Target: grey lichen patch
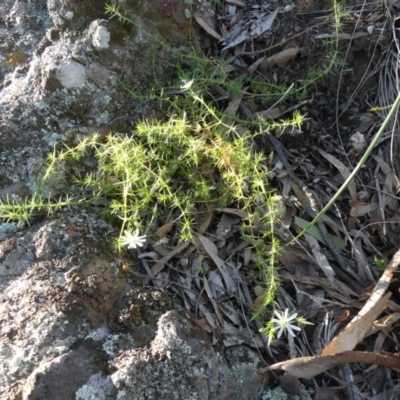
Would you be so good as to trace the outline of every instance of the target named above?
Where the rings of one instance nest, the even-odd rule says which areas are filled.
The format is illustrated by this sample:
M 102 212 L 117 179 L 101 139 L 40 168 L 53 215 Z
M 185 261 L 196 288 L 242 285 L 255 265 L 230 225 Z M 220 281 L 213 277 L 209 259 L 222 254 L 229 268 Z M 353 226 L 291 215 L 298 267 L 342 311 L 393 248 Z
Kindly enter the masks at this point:
M 103 343 L 103 349 L 107 355 L 111 356 L 115 356 L 118 350 L 117 345 L 118 340 L 120 335 L 112 334 L 106 337 Z
M 109 30 L 104 26 L 99 25 L 96 29 L 93 34 L 93 46 L 100 50 L 101 49 L 106 49 L 109 47 L 110 35 L 111 37 Z
M 0 290 L 16 277 L 23 273 L 34 263 L 35 257 L 29 245 L 31 238 L 20 238 L 12 237 L 0 243 Z
M 86 84 L 86 68 L 82 65 L 74 61 L 70 61 L 64 62 L 60 65 L 57 71 L 57 77 L 63 87 L 68 88 L 73 88 L 83 86 Z
M 159 320 L 157 333 L 149 349 L 132 352 L 125 352 L 116 359 L 114 365 L 117 370 L 111 377 L 115 385 L 125 392 L 119 394 L 119 398 L 134 398 L 139 400 L 150 398 L 162 398 L 167 400 L 177 398 L 193 399 L 214 398 L 218 392 L 220 371 L 224 371 L 229 374 L 227 366 L 219 362 L 212 348 L 203 341 L 189 337 L 191 326 L 184 318 L 173 312 L 167 312 Z M 232 392 L 225 386 L 223 390 L 226 396 L 221 398 L 232 398 Z
M 234 376 L 237 385 L 235 391 L 239 398 L 245 398 L 250 391 L 253 391 L 260 395 L 266 383 L 266 376 L 259 372 L 263 365 L 258 355 L 252 350 L 246 347 L 235 346 L 226 350 L 225 355 L 231 370 Z M 250 382 L 251 387 L 248 386 Z
M 283 390 L 281 386 L 279 386 L 274 389 L 269 389 L 263 393 L 262 397 L 262 400 L 311 400 L 312 398 L 308 392 L 304 387 L 303 385 L 300 385 L 300 395 L 293 395 L 288 393 Z
M 114 398 L 116 394 L 116 390 L 111 381 L 109 376 L 104 376 L 99 373 L 91 376 L 88 382 L 76 391 L 75 396 L 75 400 L 102 400 Z
M 59 339 L 53 344 L 53 333 L 65 330 L 65 316 L 61 313 L 52 314 L 48 312 L 46 305 L 46 287 L 38 282 L 34 285 L 28 280 L 15 280 L 4 293 L 0 310 L 0 317 L 3 322 L 0 329 L 0 337 L 2 341 L 11 335 L 12 340 L 7 340 L 0 353 L 0 363 L 1 367 L 0 380 L 0 396 L 5 393 L 20 379 L 28 376 L 39 362 L 45 358 L 57 356 L 62 352 L 68 351 L 69 347 L 76 339 L 59 341 L 68 337 L 59 334 Z M 3 320 L 5 314 L 12 316 L 11 320 Z
M 18 228 L 16 223 L 12 222 L 9 223 L 5 222 L 0 224 L 0 241 L 2 241 L 6 239 L 11 235 L 17 232 Z

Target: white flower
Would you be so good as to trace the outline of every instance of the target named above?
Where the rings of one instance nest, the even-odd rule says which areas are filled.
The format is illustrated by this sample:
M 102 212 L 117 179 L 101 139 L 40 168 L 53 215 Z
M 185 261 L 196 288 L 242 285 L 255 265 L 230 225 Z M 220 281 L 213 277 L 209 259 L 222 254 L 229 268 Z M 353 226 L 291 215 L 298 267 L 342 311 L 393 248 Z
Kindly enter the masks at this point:
M 290 335 L 294 337 L 295 335 L 295 331 L 299 331 L 302 329 L 290 322 L 295 320 L 298 314 L 296 313 L 289 315 L 289 309 L 285 309 L 285 311 L 284 312 L 274 311 L 275 314 L 277 318 L 275 318 L 271 319 L 271 322 L 276 325 L 273 329 L 273 331 L 279 330 L 277 337 L 279 339 L 284 331 L 287 330 Z
M 139 236 L 139 230 L 137 229 L 136 231 L 132 233 L 133 232 L 129 230 L 125 230 L 124 234 L 121 236 L 122 244 L 122 245 L 127 247 L 129 249 L 136 249 L 136 247 L 143 247 L 143 246 L 146 241 L 146 236 Z

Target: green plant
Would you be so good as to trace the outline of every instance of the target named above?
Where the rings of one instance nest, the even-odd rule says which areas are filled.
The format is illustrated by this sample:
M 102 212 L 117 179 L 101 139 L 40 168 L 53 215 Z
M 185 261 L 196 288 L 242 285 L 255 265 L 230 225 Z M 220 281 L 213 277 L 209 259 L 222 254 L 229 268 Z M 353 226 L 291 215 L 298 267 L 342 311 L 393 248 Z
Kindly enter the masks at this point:
M 71 197 L 67 196 L 63 199 L 61 198 L 57 200 L 54 199 L 49 196 L 47 199 L 36 193 L 31 197 L 21 201 L 21 198 L 7 196 L 5 200 L 0 199 L 0 218 L 1 218 L 7 221 L 18 221 L 18 223 L 25 223 L 29 225 L 34 218 L 43 214 L 50 215 L 54 212 L 63 208 L 79 204 L 83 204 L 79 200 L 75 200 Z
M 285 121 L 248 121 L 235 116 L 226 117 L 223 106 L 206 95 L 212 85 L 221 85 L 231 96 L 241 93 L 246 83 L 239 83 L 237 74 L 230 72 L 228 61 L 207 58 L 192 52 L 183 56 L 190 61 L 188 66 L 177 65 L 178 83 L 173 90 L 158 89 L 146 94 L 140 94 L 123 85 L 135 98 L 147 102 L 157 102 L 164 116 L 163 120 L 140 121 L 132 134 L 112 134 L 103 139 L 98 133 L 84 138 L 75 145 L 53 153 L 48 157 L 48 166 L 43 178 L 44 182 L 61 171 L 70 170 L 71 163 L 76 165 L 90 153 L 98 160 L 94 169 L 75 178 L 81 190 L 79 196 L 69 196 L 62 200 L 55 200 L 50 197 L 43 197 L 38 193 L 23 202 L 16 198 L 9 198 L 5 201 L 0 200 L 0 217 L 9 220 L 23 220 L 29 223 L 32 218 L 43 213 L 50 213 L 62 207 L 80 205 L 91 206 L 95 200 L 102 200 L 104 207 L 101 214 L 119 224 L 120 234 L 115 243 L 119 251 L 124 246 L 140 246 L 145 236 L 154 234 L 152 224 L 157 215 L 165 213 L 171 214 L 176 224 L 179 241 L 193 241 L 203 216 L 210 209 L 229 206 L 242 210 L 247 217 L 242 222 L 241 233 L 253 246 L 253 262 L 260 272 L 260 283 L 266 287 L 262 303 L 255 313 L 255 317 L 261 317 L 274 300 L 280 283 L 277 268 L 281 246 L 275 234 L 275 224 L 282 214 L 279 202 L 272 194 L 269 184 L 270 175 L 264 155 L 256 149 L 254 138 L 266 130 L 280 130 L 301 125 L 304 119 L 298 112 Z M 267 84 L 248 78 L 251 88 L 250 96 L 264 96 L 263 101 L 286 94 L 287 88 L 282 85 Z M 328 67 L 299 83 L 294 93 L 303 95 L 309 86 L 330 72 L 338 59 L 337 54 L 338 38 Z M 107 12 L 116 17 L 122 22 L 136 25 L 135 21 L 125 16 L 116 5 L 107 5 Z M 184 58 L 177 50 L 170 48 L 171 52 Z M 341 9 L 337 9 L 334 14 L 340 16 Z M 161 39 L 158 44 L 168 47 Z
M 327 76 L 332 74 L 340 68 L 344 66 L 344 62 L 340 55 L 341 53 L 339 45 L 341 31 L 343 27 L 343 20 L 350 16 L 350 11 L 343 6 L 339 1 L 333 0 L 333 21 L 332 28 L 334 29 L 333 38 L 323 40 L 323 46 L 326 52 L 325 58 L 328 63 L 319 70 L 312 70 L 308 71 L 305 77 L 299 80 L 299 84 L 295 91 L 299 100 L 305 97 L 310 86 L 311 86 L 322 80 Z
M 193 89 L 193 82 L 187 82 L 182 87 L 183 95 L 165 100 L 172 115 L 166 121 L 143 121 L 137 124 L 135 132 L 131 135 L 113 134 L 104 139 L 98 134 L 83 138 L 78 144 L 50 155 L 44 180 L 51 178 L 52 174 L 68 168 L 68 163 L 77 163 L 89 153 L 97 158 L 96 170 L 75 179 L 86 195 L 84 204 L 89 205 L 95 200 L 103 199 L 106 206 L 102 213 L 120 223 L 120 236 L 117 240 L 118 248 L 127 243 L 127 232 L 148 233 L 155 216 L 166 211 L 171 212 L 177 225 L 181 242 L 193 240 L 203 214 L 212 208 L 231 206 L 242 210 L 249 216 L 243 221 L 242 232 L 254 246 L 256 264 L 259 268 L 269 293 L 265 306 L 272 301 L 279 282 L 276 271 L 276 266 L 279 244 L 274 234 L 274 225 L 281 212 L 279 205 L 270 194 L 269 174 L 263 154 L 255 150 L 252 134 L 248 132 L 240 136 L 236 132 L 236 125 L 224 123 L 222 113 L 218 111 Z M 16 198 L 0 203 L 0 215 L 7 219 L 23 219 L 27 221 L 37 213 L 75 204 L 79 204 L 82 200 L 67 197 L 63 202 L 45 201 L 38 195 L 34 195 L 31 200 L 21 203 Z M 270 249 L 266 249 L 266 242 L 270 242 Z
M 381 271 L 384 271 L 387 267 L 389 263 L 390 262 L 386 259 L 382 259 L 376 256 L 374 256 L 372 263 L 373 266 L 377 269 Z

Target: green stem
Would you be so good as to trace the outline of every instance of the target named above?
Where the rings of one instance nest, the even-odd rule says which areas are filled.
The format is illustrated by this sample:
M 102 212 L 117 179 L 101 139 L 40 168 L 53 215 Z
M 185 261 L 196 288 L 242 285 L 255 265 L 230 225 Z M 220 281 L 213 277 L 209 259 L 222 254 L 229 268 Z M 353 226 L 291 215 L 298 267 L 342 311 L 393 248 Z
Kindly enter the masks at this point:
M 303 234 L 307 232 L 309 228 L 316 224 L 331 207 L 339 197 L 346 189 L 348 185 L 358 173 L 372 152 L 378 141 L 382 135 L 385 130 L 387 125 L 394 115 L 398 108 L 400 103 L 400 92 L 399 92 L 396 99 L 382 125 L 362 157 L 353 171 L 339 189 L 335 195 L 328 203 L 320 212 L 310 223 L 307 227 L 300 232 L 296 237 L 289 242 L 289 245 L 299 239 Z

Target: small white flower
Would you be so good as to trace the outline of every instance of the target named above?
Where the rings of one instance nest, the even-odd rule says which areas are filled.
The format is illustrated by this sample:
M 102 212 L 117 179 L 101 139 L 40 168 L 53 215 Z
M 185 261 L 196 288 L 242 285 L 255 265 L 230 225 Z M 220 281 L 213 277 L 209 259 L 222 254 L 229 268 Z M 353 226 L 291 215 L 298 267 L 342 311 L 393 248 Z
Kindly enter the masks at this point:
M 146 236 L 139 236 L 139 230 L 137 229 L 136 231 L 132 233 L 133 232 L 129 230 L 125 230 L 124 234 L 121 236 L 122 244 L 122 245 L 127 247 L 129 249 L 136 249 L 136 247 L 143 247 L 143 246 L 146 241 Z
M 285 311 L 284 312 L 274 311 L 275 314 L 277 318 L 272 318 L 271 322 L 277 325 L 273 328 L 273 332 L 279 329 L 277 336 L 278 340 L 282 335 L 282 334 L 286 329 L 290 335 L 294 337 L 295 335 L 295 331 L 299 331 L 302 329 L 292 323 L 291 322 L 295 320 L 298 314 L 296 313 L 289 315 L 289 309 L 285 309 Z

